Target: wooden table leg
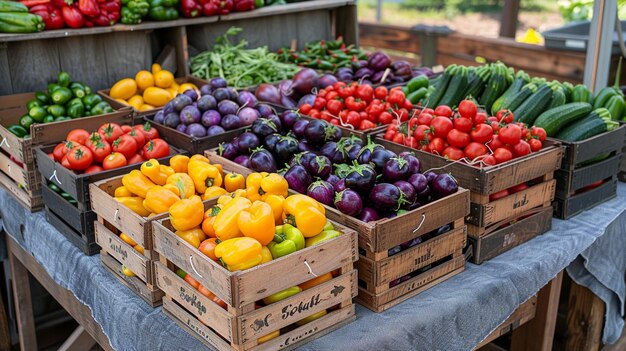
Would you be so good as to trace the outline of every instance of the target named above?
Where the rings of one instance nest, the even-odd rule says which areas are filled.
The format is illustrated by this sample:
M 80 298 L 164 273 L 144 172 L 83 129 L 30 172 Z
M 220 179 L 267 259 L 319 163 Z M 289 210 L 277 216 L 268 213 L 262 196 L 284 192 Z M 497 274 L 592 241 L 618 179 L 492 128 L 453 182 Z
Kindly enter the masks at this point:
M 520 351 L 524 350 L 533 351 L 549 351 L 552 349 L 558 306 L 559 297 L 563 275 L 563 270 L 558 275 L 539 291 L 538 296 L 537 307 L 534 319 L 515 330 L 512 337 L 511 348 L 512 351 Z
M 37 343 L 32 305 L 30 288 L 28 271 L 24 265 L 9 251 L 9 259 L 11 270 L 11 275 L 17 324 L 20 344 L 20 349 L 24 351 L 37 350 Z
M 604 320 L 605 308 L 604 302 L 591 291 L 585 287 L 579 285 L 572 281 L 569 295 L 567 319 L 567 333 L 566 350 L 570 351 L 596 351 L 601 349 L 602 345 L 601 339 Z
M 0 351 L 10 351 L 11 347 L 11 337 L 9 329 L 8 318 L 5 307 L 3 301 L 2 296 L 0 296 Z

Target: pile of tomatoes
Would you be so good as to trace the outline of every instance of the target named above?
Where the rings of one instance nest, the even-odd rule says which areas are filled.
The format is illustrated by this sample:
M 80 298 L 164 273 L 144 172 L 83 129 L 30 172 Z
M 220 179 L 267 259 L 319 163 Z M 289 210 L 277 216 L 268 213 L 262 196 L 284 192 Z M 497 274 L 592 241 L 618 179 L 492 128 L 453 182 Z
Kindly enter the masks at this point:
M 377 126 L 390 124 L 393 120 L 407 121 L 414 105 L 408 100 L 400 87 L 389 90 L 383 86 L 375 88 L 367 84 L 337 82 L 317 92 L 313 105 L 303 104 L 300 108 L 300 112 L 311 117 L 324 120 L 335 125 L 348 126 L 358 130 L 367 130 Z
M 541 150 L 547 134 L 543 128 L 535 127 L 529 128 L 523 123 L 514 121 L 513 113 L 508 110 L 502 110 L 497 112 L 496 116 L 488 116 L 483 112 L 479 112 L 476 103 L 470 100 L 463 100 L 459 105 L 457 113 L 453 112 L 449 106 L 441 105 L 434 109 L 426 108 L 403 124 L 393 123 L 387 128 L 384 135 L 384 139 L 442 156 L 450 160 L 458 160 L 474 165 L 495 165 Z
M 141 125 L 132 126 L 113 123 L 105 123 L 96 131 L 91 133 L 83 129 L 74 129 L 68 133 L 66 140 L 58 144 L 48 156 L 61 164 L 66 168 L 73 170 L 79 173 L 90 174 L 121 167 L 131 164 L 137 164 L 152 158 L 156 159 L 169 156 L 170 148 L 167 142 L 159 138 L 159 132 L 148 123 Z

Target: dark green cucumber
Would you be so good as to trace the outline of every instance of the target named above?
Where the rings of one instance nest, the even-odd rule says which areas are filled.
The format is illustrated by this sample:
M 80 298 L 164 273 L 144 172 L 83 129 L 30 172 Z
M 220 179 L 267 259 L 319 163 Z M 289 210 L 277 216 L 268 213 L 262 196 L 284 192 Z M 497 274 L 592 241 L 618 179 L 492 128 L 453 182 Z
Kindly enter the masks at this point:
M 437 85 L 435 90 L 429 95 L 426 101 L 426 107 L 433 108 L 437 107 L 439 102 L 445 93 L 448 85 L 452 77 L 452 72 L 456 72 L 457 66 L 453 64 L 453 65 L 448 66 L 442 75 Z
M 563 82 L 561 85 L 564 91 L 566 98 L 566 102 L 574 102 L 570 99 L 572 99 L 572 95 L 574 87 L 573 84 L 572 84 L 568 82 Z
M 578 141 L 587 139 L 594 136 L 608 131 L 608 127 L 606 122 L 606 118 L 610 118 L 610 113 L 605 108 L 600 108 L 595 110 L 580 120 L 573 123 L 569 124 L 558 133 L 556 137 L 558 139 L 566 141 Z
M 593 95 L 591 91 L 585 86 L 581 84 L 577 84 L 572 91 L 571 102 L 586 102 L 592 104 L 593 104 Z
M 516 120 L 532 126 L 535 120 L 546 108 L 549 104 L 552 97 L 552 89 L 546 84 L 544 84 L 532 95 L 516 108 L 513 111 Z
M 546 132 L 547 136 L 551 137 L 557 135 L 561 129 L 567 125 L 583 118 L 589 114 L 592 110 L 592 106 L 585 102 L 576 102 L 559 106 L 544 112 L 533 122 L 535 126 L 543 128 Z
M 566 104 L 567 97 L 566 96 L 563 88 L 559 86 L 553 92 L 552 98 L 549 105 L 547 109 L 549 110 L 556 107 Z
M 488 113 L 492 113 L 491 108 L 496 99 L 501 96 L 504 91 L 508 88 L 507 75 L 507 69 L 502 65 L 498 65 L 493 69 L 495 70 L 492 74 L 484 91 L 479 100 L 480 105 L 484 106 Z
M 537 86 L 533 83 L 529 83 L 523 86 L 519 92 L 511 96 L 504 101 L 499 109 L 507 109 L 513 111 L 523 103 L 523 102 L 537 91 Z
M 456 106 L 464 96 L 468 83 L 468 71 L 467 67 L 460 66 L 456 71 L 450 81 L 447 88 L 445 93 L 442 97 L 438 103 L 438 105 L 446 105 L 450 107 Z
M 594 101 L 593 105 L 594 109 L 602 107 L 604 107 L 608 101 L 611 97 L 616 95 L 619 93 L 612 87 L 604 87 L 604 88 L 600 90 L 600 91 L 594 99 Z
M 506 91 L 502 95 L 496 99 L 491 108 L 491 111 L 495 113 L 501 110 L 506 103 L 513 98 L 516 94 L 520 92 L 523 86 L 527 84 L 528 77 L 523 71 L 519 71 L 516 78 Z

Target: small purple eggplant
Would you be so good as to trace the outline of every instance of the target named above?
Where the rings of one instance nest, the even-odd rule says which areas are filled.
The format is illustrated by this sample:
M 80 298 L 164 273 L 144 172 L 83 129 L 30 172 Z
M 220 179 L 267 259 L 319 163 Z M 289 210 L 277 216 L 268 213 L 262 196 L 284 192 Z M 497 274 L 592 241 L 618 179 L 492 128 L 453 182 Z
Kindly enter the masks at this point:
M 304 164 L 304 165 L 307 170 L 313 177 L 317 177 L 323 179 L 327 177 L 331 173 L 332 169 L 332 165 L 331 161 L 327 157 L 322 155 L 323 156 L 317 156 L 311 159 L 308 163 Z
M 362 210 L 361 214 L 359 215 L 359 219 L 364 222 L 370 222 L 375 221 L 380 219 L 380 216 L 376 210 L 370 207 L 364 207 Z
M 323 180 L 319 180 L 310 184 L 307 190 L 306 194 L 311 197 L 323 204 L 329 205 L 333 205 L 335 193 L 334 187 L 329 183 Z
M 250 154 L 252 151 L 260 146 L 260 141 L 257 136 L 253 133 L 249 132 L 245 132 L 239 136 L 236 145 L 240 154 Z
M 300 139 L 305 137 L 304 136 L 304 132 L 306 128 L 309 123 L 309 120 L 303 119 L 301 118 L 293 124 L 292 129 L 293 132 L 296 137 Z
M 291 110 L 288 110 L 283 112 L 280 116 L 281 121 L 283 126 L 287 129 L 291 129 L 291 128 L 300 118 L 299 114 L 295 111 Z
M 238 155 L 233 161 L 245 167 L 248 167 L 250 157 L 247 155 Z
M 397 210 L 404 204 L 402 194 L 399 188 L 393 184 L 385 183 L 381 183 L 374 185 L 370 192 L 369 197 L 370 202 L 377 208 L 381 210 L 388 210 L 390 209 Z
M 278 128 L 273 122 L 266 118 L 259 118 L 252 123 L 251 129 L 253 133 L 260 137 L 264 138 L 273 133 L 278 133 Z
M 282 136 L 276 132 L 265 137 L 264 141 L 264 145 L 266 149 L 272 152 L 273 152 L 276 145 Z
M 383 168 L 388 160 L 396 156 L 396 154 L 389 150 L 382 148 L 377 148 L 372 151 L 372 153 L 371 162 L 374 163 L 376 170 L 382 172 Z
M 337 181 L 333 186 L 336 192 L 340 192 L 347 189 L 345 185 L 345 179 L 341 179 Z
M 429 183 L 430 183 L 436 178 L 437 174 L 432 171 L 429 171 L 423 174 L 427 178 L 428 182 Z
M 358 216 L 362 210 L 363 205 L 362 200 L 358 193 L 350 189 L 345 189 L 335 195 L 334 202 L 335 207 L 340 211 L 345 214 L 351 216 Z
M 266 118 L 270 115 L 275 113 L 274 109 L 268 105 L 266 104 L 259 104 L 254 107 L 258 110 L 258 111 L 262 117 Z
M 425 175 L 420 173 L 416 173 L 414 174 L 413 174 L 408 178 L 408 182 L 412 185 L 416 192 L 416 193 L 420 193 L 425 190 L 423 189 L 428 189 L 428 181 Z
M 334 186 L 336 183 L 340 181 L 339 177 L 331 173 L 332 174 L 329 174 L 325 180 Z
M 393 157 L 386 162 L 383 168 L 383 177 L 386 181 L 391 183 L 395 182 L 399 180 L 406 180 L 409 176 L 409 168 L 408 161 L 403 158 L 399 157 Z
M 361 194 L 367 195 L 374 186 L 376 182 L 377 173 L 371 165 L 367 164 L 368 165 L 357 165 L 351 167 L 352 171 L 346 176 L 345 181 L 346 187 L 356 191 Z
M 403 152 L 399 154 L 399 158 L 400 157 L 408 162 L 409 171 L 409 175 L 420 173 L 421 168 L 421 164 L 419 160 L 413 153 L 414 152 Z
M 227 142 L 229 143 L 221 143 L 218 148 L 218 154 L 230 160 L 234 160 L 239 154 L 238 153 L 238 147 L 231 142 Z
M 408 182 L 403 180 L 399 180 L 395 182 L 394 181 L 394 185 L 398 187 L 402 193 L 405 199 L 407 204 L 410 204 L 415 202 L 417 193 L 416 192 L 415 188 Z
M 442 173 L 444 174 L 437 175 L 432 182 L 432 188 L 435 198 L 442 198 L 457 192 L 458 188 L 458 184 L 453 177 L 446 173 Z
M 250 168 L 258 172 L 264 172 L 273 173 L 277 171 L 276 161 L 275 160 L 270 152 L 266 150 L 261 148 L 256 148 L 252 153 L 250 157 Z
M 280 137 L 274 147 L 274 153 L 276 160 L 280 164 L 287 162 L 292 156 L 300 151 L 298 145 L 298 140 L 292 137 L 288 136 Z
M 295 165 L 297 166 L 290 167 L 284 175 L 284 177 L 288 183 L 290 188 L 302 194 L 306 194 L 309 186 L 313 181 L 312 177 L 309 174 L 304 167 L 300 165 Z

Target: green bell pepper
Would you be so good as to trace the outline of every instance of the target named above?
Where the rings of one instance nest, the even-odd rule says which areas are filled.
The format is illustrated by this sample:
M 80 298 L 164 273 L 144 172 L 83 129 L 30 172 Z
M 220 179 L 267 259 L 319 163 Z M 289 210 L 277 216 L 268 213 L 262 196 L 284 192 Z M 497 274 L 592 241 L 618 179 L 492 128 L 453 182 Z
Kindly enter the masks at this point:
M 30 127 L 34 122 L 34 121 L 30 115 L 26 114 L 27 115 L 22 116 L 19 121 L 19 125 L 20 125 L 26 129 L 28 130 Z
M 610 113 L 612 120 L 620 120 L 622 117 L 626 108 L 623 97 L 617 94 L 610 97 L 610 98 L 604 106 Z
M 55 105 L 57 104 L 48 106 L 47 111 L 47 113 L 55 117 L 57 117 L 65 115 L 66 111 L 65 107 L 60 105 Z
M 64 87 L 60 87 L 54 91 L 51 95 L 51 99 L 53 103 L 61 105 L 66 103 L 68 101 L 73 98 L 73 94 L 71 90 L 68 88 Z
M 87 94 L 82 100 L 83 103 L 86 109 L 91 110 L 94 106 L 103 101 L 100 95 L 94 94 Z
M 149 0 L 150 9 L 148 15 L 150 19 L 157 21 L 165 21 L 178 19 L 179 15 L 178 10 L 174 7 L 178 5 L 178 0 Z
M 306 239 L 306 247 L 314 246 L 315 245 L 327 240 L 337 237 L 341 235 L 341 232 L 334 230 L 324 230 L 319 234 L 315 236 Z
M 303 290 L 298 286 L 294 286 L 278 292 L 267 297 L 263 298 L 263 302 L 267 305 L 283 300 L 297 294 L 301 292 Z
M 18 137 L 21 138 L 25 137 L 28 133 L 28 131 L 27 129 L 20 125 L 10 125 L 7 129 L 12 133 Z
M 268 244 L 268 248 L 269 248 L 273 258 L 276 259 L 302 249 L 305 247 L 305 240 L 301 231 L 289 224 L 284 224 L 284 225 L 276 227 L 274 240 Z
M 150 4 L 145 0 L 122 0 L 121 18 L 121 22 L 125 24 L 136 24 L 141 23 L 142 19 L 148 15 L 150 8 Z
M 48 113 L 47 112 L 45 108 L 38 106 L 36 106 L 29 109 L 28 115 L 36 122 L 42 122 L 44 118 Z

